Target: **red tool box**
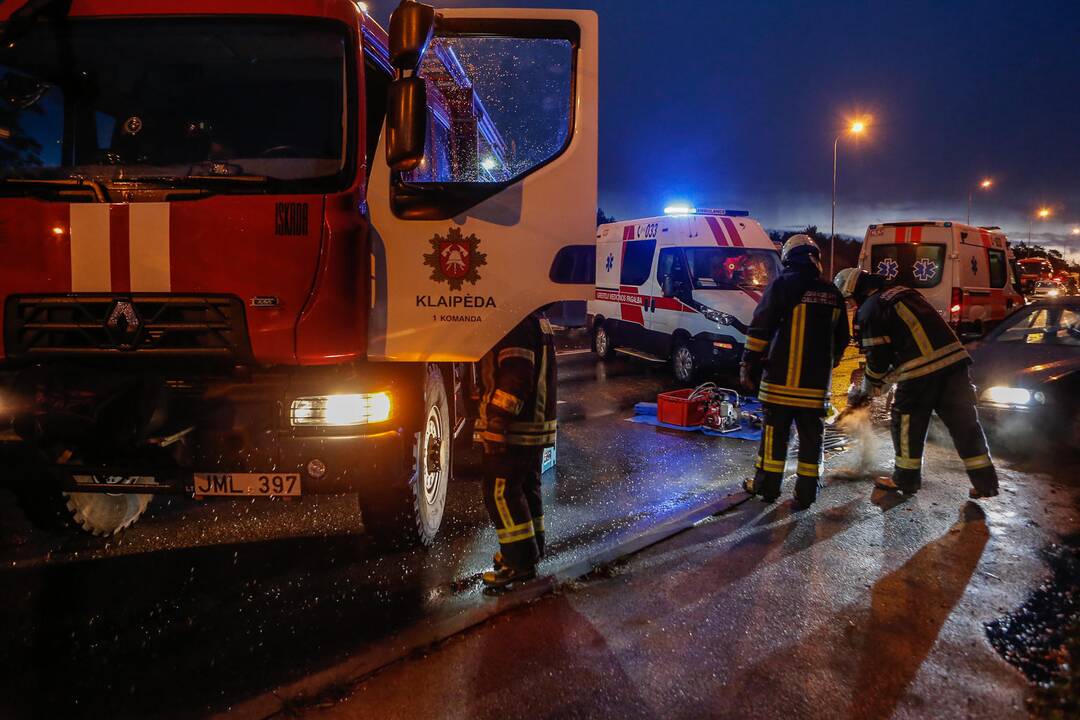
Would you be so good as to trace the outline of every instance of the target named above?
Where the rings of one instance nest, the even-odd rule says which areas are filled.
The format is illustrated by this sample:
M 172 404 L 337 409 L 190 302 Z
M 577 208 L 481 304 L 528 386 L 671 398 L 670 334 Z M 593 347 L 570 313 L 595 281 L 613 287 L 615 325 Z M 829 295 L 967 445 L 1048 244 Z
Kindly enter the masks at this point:
M 695 389 L 685 389 L 659 394 L 657 398 L 657 419 L 663 423 L 684 427 L 697 427 L 703 425 L 708 397 L 708 393 L 700 393 L 694 398 Z

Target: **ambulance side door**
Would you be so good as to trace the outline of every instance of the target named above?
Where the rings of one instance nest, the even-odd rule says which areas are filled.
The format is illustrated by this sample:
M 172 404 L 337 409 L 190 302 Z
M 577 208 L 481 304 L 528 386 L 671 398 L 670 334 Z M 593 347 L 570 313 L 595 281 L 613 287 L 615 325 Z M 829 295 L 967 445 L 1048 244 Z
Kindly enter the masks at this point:
M 974 232 L 961 230 L 957 267 L 958 285 L 965 295 L 963 323 L 983 324 L 990 321 L 992 309 L 992 293 L 990 285 L 989 257 L 986 245 L 989 241 L 989 234 L 984 231 Z
M 687 330 L 691 336 L 695 333 L 686 325 L 695 317 L 693 313 L 686 312 L 686 305 L 680 301 L 680 297 L 689 297 L 692 292 L 692 282 L 683 248 L 676 246 L 660 247 L 658 255 L 656 272 L 654 277 L 657 291 L 647 323 L 648 329 L 657 336 L 656 341 L 661 343 L 662 357 L 669 354 L 673 334 L 681 328 Z

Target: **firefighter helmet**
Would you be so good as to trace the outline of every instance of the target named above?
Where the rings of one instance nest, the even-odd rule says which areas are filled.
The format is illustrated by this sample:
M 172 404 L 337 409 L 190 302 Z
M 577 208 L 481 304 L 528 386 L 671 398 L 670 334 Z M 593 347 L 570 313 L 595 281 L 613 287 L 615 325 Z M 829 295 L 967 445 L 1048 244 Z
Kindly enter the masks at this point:
M 781 254 L 781 260 L 783 265 L 802 264 L 814 265 L 820 273 L 822 269 L 820 249 L 811 237 L 805 234 L 797 234 L 789 238 L 784 245 Z
M 884 278 L 867 272 L 858 268 L 848 268 L 840 271 L 833 282 L 846 299 L 853 299 L 860 303 L 868 297 L 872 291 L 881 289 L 884 284 Z

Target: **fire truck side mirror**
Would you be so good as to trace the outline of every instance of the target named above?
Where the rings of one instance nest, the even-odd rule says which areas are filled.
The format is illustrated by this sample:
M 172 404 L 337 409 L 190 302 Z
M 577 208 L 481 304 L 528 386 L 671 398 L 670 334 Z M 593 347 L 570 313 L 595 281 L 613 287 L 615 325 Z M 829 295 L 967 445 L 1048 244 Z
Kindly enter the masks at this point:
M 420 165 L 425 153 L 427 130 L 427 106 L 426 87 L 424 79 L 415 76 L 406 78 L 400 78 L 392 82 L 389 88 L 387 128 L 387 163 L 394 171 L 407 172 L 414 170 Z
M 435 11 L 433 7 L 411 0 L 403 0 L 391 16 L 389 32 L 390 63 L 401 73 L 416 73 L 425 53 L 434 35 L 435 27 Z

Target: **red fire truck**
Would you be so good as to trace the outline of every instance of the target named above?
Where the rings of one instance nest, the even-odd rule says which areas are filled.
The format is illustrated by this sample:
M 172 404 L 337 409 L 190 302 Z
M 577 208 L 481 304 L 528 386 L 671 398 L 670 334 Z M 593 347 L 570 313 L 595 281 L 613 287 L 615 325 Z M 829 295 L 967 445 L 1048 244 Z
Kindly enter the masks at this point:
M 409 0 L 400 4 L 387 34 L 352 0 L 26 0 L 0 4 L 0 426 L 5 448 L 20 460 L 7 476 L 31 516 L 107 536 L 132 524 L 155 494 L 241 497 L 357 493 L 365 527 L 382 541 L 430 544 L 440 528 L 457 449 L 470 443 L 472 364 L 529 313 L 556 301 L 586 299 L 591 285 L 570 283 L 592 248 L 574 243 L 594 236 L 597 162 L 597 18 L 590 12 L 533 10 L 436 10 Z
M 1053 267 L 1047 259 L 1038 257 L 1030 257 L 1018 261 L 1018 265 L 1020 269 L 1020 283 L 1022 288 L 1025 293 L 1030 293 L 1037 282 L 1052 280 L 1054 275 Z

